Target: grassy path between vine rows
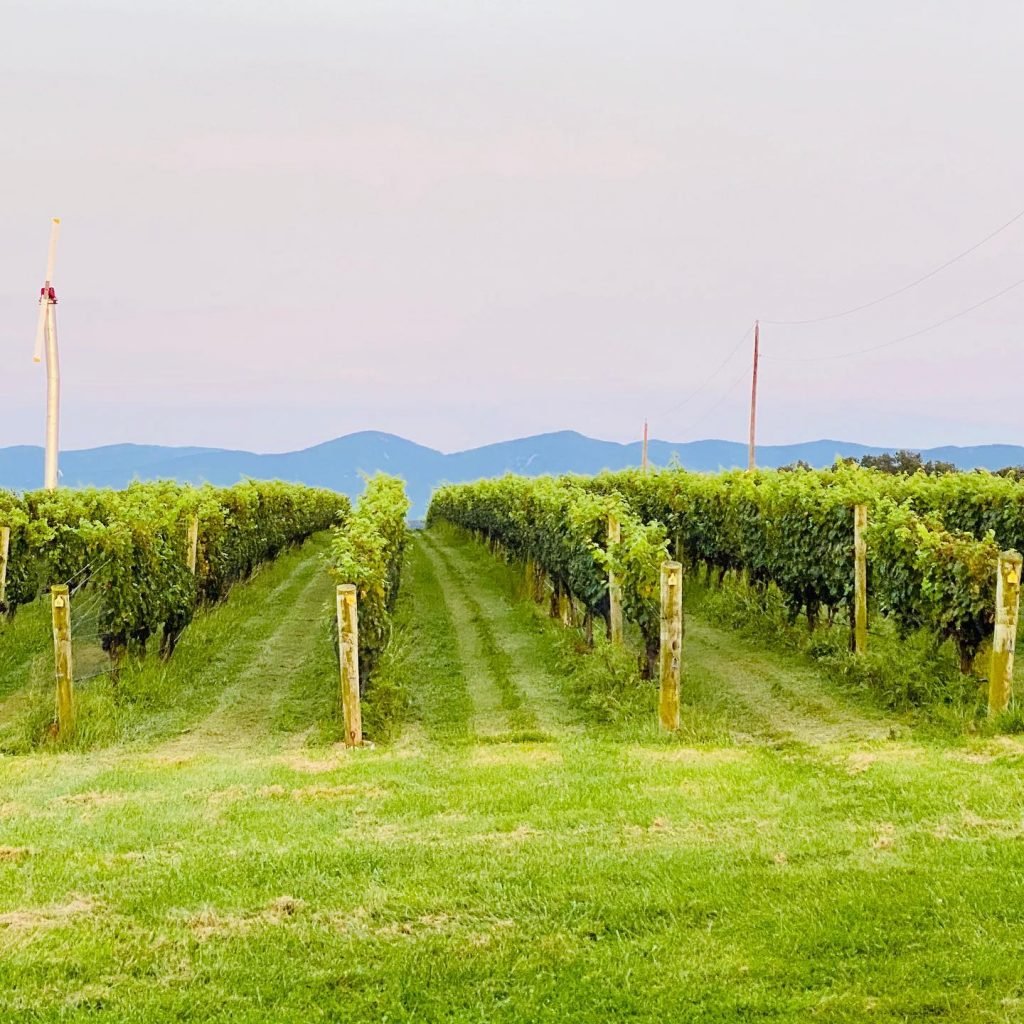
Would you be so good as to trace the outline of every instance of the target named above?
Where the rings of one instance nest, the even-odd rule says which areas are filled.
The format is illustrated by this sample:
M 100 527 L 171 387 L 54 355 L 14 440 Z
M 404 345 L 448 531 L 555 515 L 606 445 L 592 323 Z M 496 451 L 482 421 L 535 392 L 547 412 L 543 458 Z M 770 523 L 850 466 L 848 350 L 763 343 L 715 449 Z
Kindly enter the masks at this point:
M 662 737 L 648 718 L 603 725 L 579 698 L 564 670 L 561 628 L 513 596 L 508 569 L 452 534 L 431 532 L 413 540 L 396 618 L 397 667 L 412 696 L 411 718 L 396 742 L 350 752 L 322 740 L 338 680 L 324 616 L 332 588 L 318 561 L 323 539 L 285 556 L 194 622 L 169 666 L 139 674 L 133 708 L 110 704 L 117 726 L 90 750 L 0 756 L 0 1019 L 7 1021 L 665 1021 L 1012 1021 L 1024 1014 L 1024 744 L 1014 738 L 940 740 L 901 726 L 892 740 L 887 716 L 850 702 L 828 679 L 794 658 L 760 649 L 694 618 L 688 624 L 682 736 Z M 177 703 L 159 697 L 162 685 L 181 695 Z

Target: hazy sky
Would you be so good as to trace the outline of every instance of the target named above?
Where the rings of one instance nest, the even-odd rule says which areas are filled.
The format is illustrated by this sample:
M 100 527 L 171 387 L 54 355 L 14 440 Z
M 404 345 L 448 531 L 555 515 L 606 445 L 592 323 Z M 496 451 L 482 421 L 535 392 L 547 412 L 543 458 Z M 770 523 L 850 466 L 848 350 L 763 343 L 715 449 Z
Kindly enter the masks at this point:
M 633 440 L 648 414 L 653 435 L 672 440 L 746 437 L 749 344 L 693 397 L 755 319 L 802 319 L 857 305 L 927 272 L 1024 209 L 1024 5 L 1018 0 L 809 0 L 682 2 L 258 0 L 3 1 L 0 25 L 0 173 L 4 230 L 0 234 L 0 444 L 41 443 L 44 373 L 30 359 L 50 216 L 64 219 L 56 279 L 65 389 L 63 443 L 67 448 L 127 440 L 288 450 L 359 429 L 386 429 L 447 450 L 567 427 L 612 440 Z M 1024 287 L 921 337 L 854 358 L 817 359 L 889 341 L 965 308 L 1024 277 L 1024 220 L 923 286 L 855 316 L 801 328 L 764 326 L 759 439 L 767 443 L 827 437 L 912 446 L 1023 440 Z

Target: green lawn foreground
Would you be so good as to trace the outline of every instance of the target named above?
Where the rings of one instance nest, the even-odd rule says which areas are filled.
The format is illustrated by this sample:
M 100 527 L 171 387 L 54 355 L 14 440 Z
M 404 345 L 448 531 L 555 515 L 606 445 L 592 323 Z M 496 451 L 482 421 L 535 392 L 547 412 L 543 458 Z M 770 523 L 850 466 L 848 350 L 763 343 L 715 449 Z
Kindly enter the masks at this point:
M 231 636 L 201 621 L 224 678 L 205 672 L 193 723 L 175 722 L 175 735 L 137 737 L 85 751 L 0 757 L 0 1021 L 183 1021 L 1017 1021 L 1024 1017 L 1024 743 L 1009 737 L 953 742 L 898 729 L 897 739 L 813 726 L 819 712 L 834 716 L 843 698 L 821 681 L 830 709 L 807 702 L 807 668 L 696 623 L 688 660 L 683 738 L 666 740 L 645 723 L 609 727 L 587 718 L 553 673 L 556 626 L 509 600 L 504 577 L 480 548 L 422 536 L 413 545 L 397 620 L 414 715 L 396 742 L 350 753 L 316 742 L 310 668 L 299 664 L 301 687 L 278 672 L 264 677 L 272 713 L 266 722 L 235 701 L 238 674 L 259 687 L 258 661 L 224 653 Z M 243 606 L 269 623 L 253 629 L 253 657 L 282 607 L 253 599 Z M 533 708 L 549 739 L 512 742 L 525 710 Z M 756 707 L 760 678 L 769 679 L 764 706 Z

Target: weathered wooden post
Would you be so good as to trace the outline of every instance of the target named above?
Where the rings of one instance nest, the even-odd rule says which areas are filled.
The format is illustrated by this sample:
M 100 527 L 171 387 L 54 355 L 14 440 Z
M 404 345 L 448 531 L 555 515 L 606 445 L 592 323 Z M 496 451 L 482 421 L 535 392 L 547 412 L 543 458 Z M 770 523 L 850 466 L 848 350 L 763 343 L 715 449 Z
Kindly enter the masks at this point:
M 997 566 L 995 622 L 990 671 L 989 690 L 989 715 L 1003 713 L 1009 706 L 1012 695 L 1012 682 L 1015 642 L 1018 621 L 1022 559 L 1021 554 L 1013 550 L 1000 553 Z
M 194 575 L 197 569 L 198 543 L 199 535 L 199 521 L 198 516 L 192 516 L 189 522 L 187 544 L 188 558 L 187 562 L 190 573 Z
M 58 734 L 63 737 L 69 735 L 73 732 L 75 721 L 73 682 L 70 595 L 68 585 L 56 585 L 51 588 L 52 617 L 55 663 L 56 687 L 56 707 Z
M 854 510 L 855 590 L 854 650 L 857 655 L 865 654 L 867 643 L 868 616 L 867 593 L 866 552 L 865 532 L 867 525 L 867 505 L 857 504 Z
M 351 583 L 337 586 L 337 609 L 341 686 L 341 699 L 345 732 L 345 742 L 348 747 L 362 745 L 358 650 L 357 587 Z
M 661 727 L 668 731 L 679 731 L 680 721 L 681 650 L 683 636 L 682 589 L 682 566 L 680 562 L 669 561 L 663 563 L 661 569 L 660 665 L 660 689 L 659 714 Z
M 528 557 L 525 564 L 525 579 L 528 596 L 532 601 L 540 603 L 543 599 L 545 590 L 543 571 L 539 565 L 532 557 Z
M 10 540 L 10 528 L 6 526 L 0 527 L 0 610 L 4 609 L 6 605 L 6 585 Z
M 613 644 L 621 645 L 623 641 L 623 620 L 621 586 L 616 573 L 610 568 L 608 582 L 609 604 L 609 633 L 610 639 Z M 621 528 L 620 523 L 616 516 L 609 514 L 608 519 L 608 549 L 619 543 L 621 539 Z
M 568 589 L 563 587 L 559 592 L 558 605 L 559 618 L 561 623 L 564 628 L 568 628 L 574 625 L 575 619 L 573 599 Z

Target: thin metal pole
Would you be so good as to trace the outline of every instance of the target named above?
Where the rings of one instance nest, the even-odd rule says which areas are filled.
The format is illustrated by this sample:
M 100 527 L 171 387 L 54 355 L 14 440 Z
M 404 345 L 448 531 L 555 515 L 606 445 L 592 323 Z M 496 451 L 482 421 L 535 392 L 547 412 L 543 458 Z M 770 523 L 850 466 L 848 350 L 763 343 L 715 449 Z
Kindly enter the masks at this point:
M 642 471 L 646 474 L 648 467 L 648 423 L 645 418 L 644 424 L 642 452 Z

